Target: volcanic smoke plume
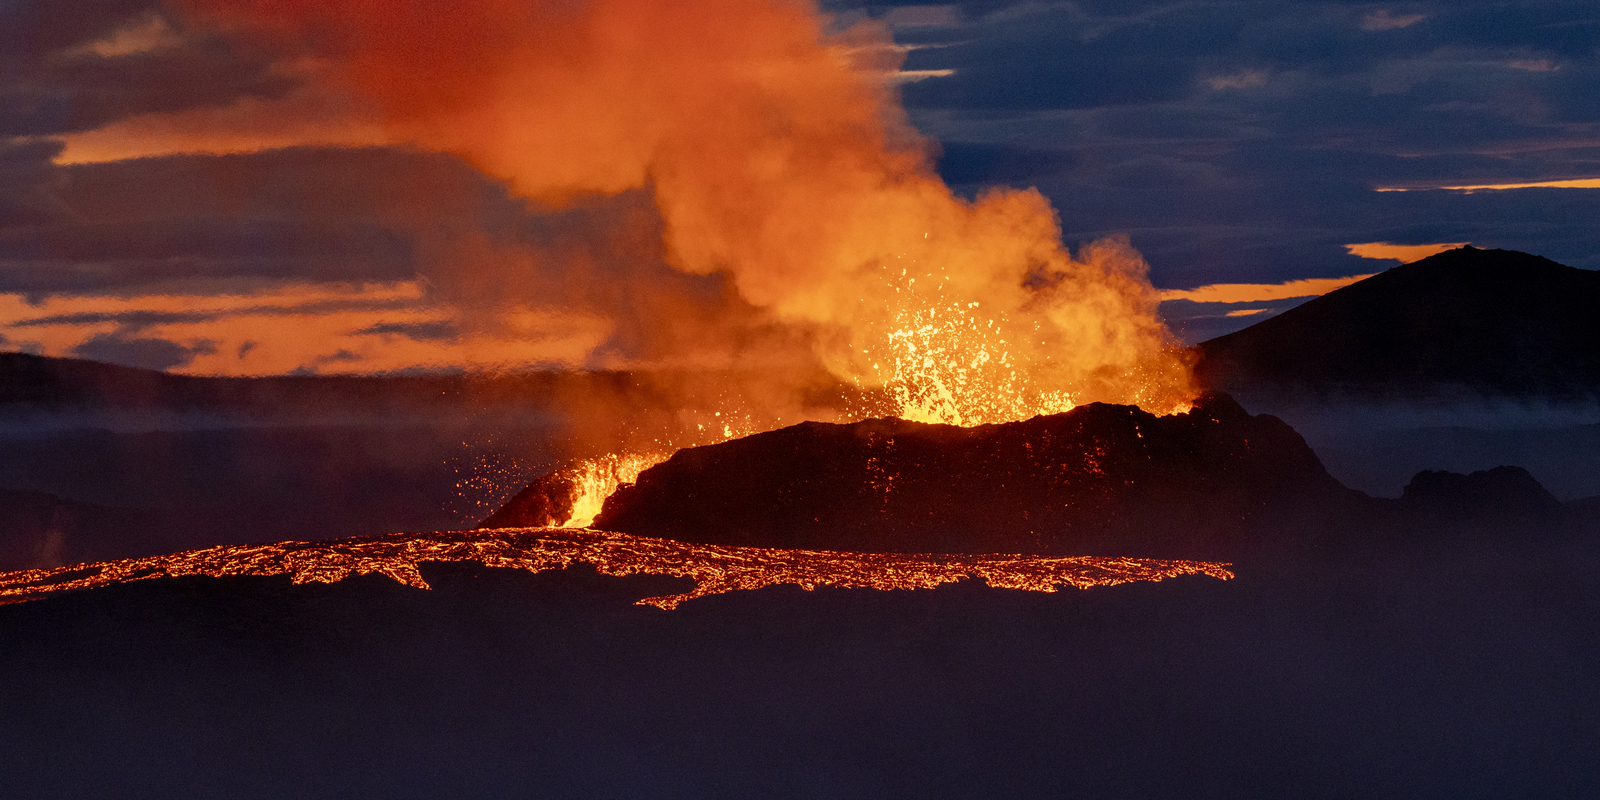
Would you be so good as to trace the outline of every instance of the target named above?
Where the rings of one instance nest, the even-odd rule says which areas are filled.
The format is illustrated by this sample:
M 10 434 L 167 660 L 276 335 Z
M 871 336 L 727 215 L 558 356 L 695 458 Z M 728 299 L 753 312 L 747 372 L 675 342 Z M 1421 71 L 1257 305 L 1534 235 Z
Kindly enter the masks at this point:
M 1170 350 L 1141 257 L 1119 238 L 1086 245 L 1074 257 L 1062 244 L 1055 212 L 1037 190 L 991 189 L 972 202 L 953 195 L 932 170 L 931 145 L 908 125 L 891 83 L 902 57 L 885 28 L 872 22 L 829 33 L 829 19 L 804 0 L 340 0 L 172 0 L 189 21 L 283 49 L 327 86 L 351 98 L 397 140 L 456 154 L 509 186 L 533 205 L 559 206 L 637 191 L 653 199 L 662 259 L 685 274 L 726 276 L 737 293 L 727 322 L 696 327 L 694 346 L 737 356 L 757 329 L 782 327 L 836 375 L 863 385 L 888 387 L 896 414 L 914 419 L 972 424 L 1032 416 L 1091 400 L 1132 403 L 1160 413 L 1184 407 L 1192 396 L 1187 368 Z M 517 270 L 581 275 L 582 248 L 512 258 L 480 243 L 471 268 L 435 283 L 442 300 L 466 308 L 517 290 Z M 475 274 L 509 275 L 509 284 L 486 281 Z M 517 262 L 509 273 L 496 259 Z

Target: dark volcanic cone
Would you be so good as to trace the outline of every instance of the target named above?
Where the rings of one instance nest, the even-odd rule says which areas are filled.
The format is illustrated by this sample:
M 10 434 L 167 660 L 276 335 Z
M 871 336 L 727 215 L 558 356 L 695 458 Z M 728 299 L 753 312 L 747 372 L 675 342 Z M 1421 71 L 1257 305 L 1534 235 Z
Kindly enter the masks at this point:
M 1467 393 L 1490 396 L 1583 399 L 1600 395 L 1600 272 L 1577 269 L 1525 253 L 1464 247 L 1407 264 L 1332 292 L 1246 329 L 1198 344 L 1197 377 L 1212 390 L 1306 396 L 1407 397 Z
M 572 517 L 574 505 L 580 496 L 581 471 L 575 463 L 569 463 L 535 480 L 478 525 L 479 529 L 562 526 Z
M 1005 552 L 1193 558 L 1225 557 L 1238 545 L 1245 523 L 1264 510 L 1348 496 L 1295 431 L 1274 416 L 1251 416 L 1229 397 L 1207 396 L 1188 414 L 1158 417 L 1132 406 L 1093 404 L 1065 413 L 1012 423 L 965 428 L 880 418 L 852 424 L 807 423 L 720 444 L 683 450 L 610 496 L 595 523 L 596 528 L 703 543 L 887 552 Z

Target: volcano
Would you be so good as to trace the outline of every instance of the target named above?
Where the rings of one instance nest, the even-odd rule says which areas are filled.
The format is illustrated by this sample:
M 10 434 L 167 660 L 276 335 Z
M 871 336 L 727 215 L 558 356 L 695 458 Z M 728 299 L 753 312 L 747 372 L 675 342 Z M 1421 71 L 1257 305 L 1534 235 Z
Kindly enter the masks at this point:
M 1273 416 L 1253 416 L 1224 394 L 1202 397 L 1188 413 L 1160 417 L 1130 406 L 1097 403 L 1031 420 L 966 428 L 885 418 L 846 424 L 810 422 L 713 445 L 684 449 L 611 494 L 593 525 L 598 529 L 707 544 L 867 552 L 1006 553 L 1203 558 L 1227 557 L 1244 545 L 1246 524 L 1259 516 L 1310 503 L 1324 503 L 1348 496 L 1296 432 Z M 484 525 L 550 525 L 564 518 L 574 493 L 570 468 L 536 480 Z
M 1308 396 L 1395 397 L 1463 393 L 1474 396 L 1579 399 L 1600 395 L 1600 272 L 1571 268 L 1541 257 L 1515 251 L 1478 249 L 1468 246 L 1400 266 L 1337 290 L 1237 332 L 1198 344 L 1197 378 L 1215 390 L 1254 395 L 1267 393 Z

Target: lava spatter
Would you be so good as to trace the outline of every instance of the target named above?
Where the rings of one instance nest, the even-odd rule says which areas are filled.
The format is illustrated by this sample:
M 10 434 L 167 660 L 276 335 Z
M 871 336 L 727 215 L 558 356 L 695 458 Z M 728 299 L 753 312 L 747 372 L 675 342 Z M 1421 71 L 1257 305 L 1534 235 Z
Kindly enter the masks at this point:
M 0 574 L 0 603 L 24 602 L 57 593 L 151 579 L 186 576 L 290 576 L 294 583 L 333 583 L 355 575 L 382 574 L 419 589 L 430 588 L 417 567 L 422 562 L 476 561 L 489 567 L 523 569 L 534 573 L 586 562 L 610 577 L 646 574 L 691 578 L 697 585 L 686 593 L 640 599 L 637 604 L 669 609 L 696 597 L 794 583 L 809 591 L 818 587 L 893 589 L 929 589 L 968 577 L 983 579 L 990 587 L 1048 592 L 1067 586 L 1082 589 L 1196 574 L 1231 580 L 1228 564 L 1192 561 L 1094 557 L 1042 557 L 1007 555 L 868 553 L 707 545 L 585 529 L 525 528 L 480 531 L 400 534 L 329 541 L 226 546 L 151 557 Z

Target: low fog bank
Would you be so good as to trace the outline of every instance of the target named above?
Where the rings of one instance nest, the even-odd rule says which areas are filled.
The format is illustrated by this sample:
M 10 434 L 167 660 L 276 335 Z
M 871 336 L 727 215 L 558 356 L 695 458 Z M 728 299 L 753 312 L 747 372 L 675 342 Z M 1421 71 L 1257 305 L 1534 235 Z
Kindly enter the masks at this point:
M 1443 470 L 1468 473 L 1505 465 L 1522 466 L 1562 502 L 1600 495 L 1600 402 L 1592 399 L 1561 401 L 1538 398 L 1491 398 L 1463 393 L 1390 400 L 1323 398 L 1307 399 L 1238 392 L 1233 394 L 1251 413 L 1269 413 L 1286 421 L 1307 440 L 1332 475 L 1345 485 L 1376 497 L 1398 497 L 1406 483 L 1421 470 Z
M 238 543 L 325 539 L 396 532 L 471 528 L 531 480 L 562 461 L 624 450 L 698 443 L 726 427 L 773 425 L 787 415 L 828 415 L 843 400 L 840 388 L 820 378 L 789 374 L 780 388 L 754 374 L 694 372 L 556 372 L 438 375 L 195 378 L 73 360 L 0 353 L 0 570 L 45 567 Z
M 64 429 L 0 437 L 0 507 L 7 513 L 0 527 L 0 570 L 159 554 L 222 544 L 337 538 L 345 536 L 466 527 L 559 457 L 557 427 L 535 422 L 516 427 L 418 421 L 392 422 L 376 420 L 368 424 L 276 425 L 135 431 Z

